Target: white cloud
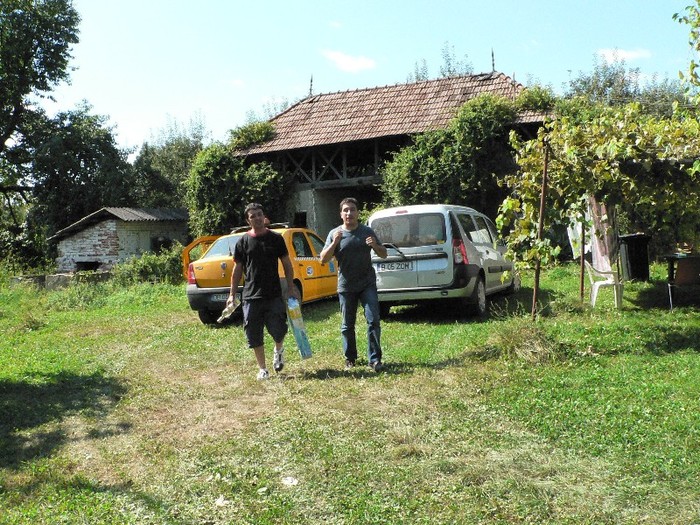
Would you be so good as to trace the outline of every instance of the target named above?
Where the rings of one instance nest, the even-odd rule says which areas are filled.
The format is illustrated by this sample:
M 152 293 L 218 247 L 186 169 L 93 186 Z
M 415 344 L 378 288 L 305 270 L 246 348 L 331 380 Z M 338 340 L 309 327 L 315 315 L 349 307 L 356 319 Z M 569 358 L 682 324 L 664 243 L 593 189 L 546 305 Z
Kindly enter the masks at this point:
M 237 78 L 236 79 L 232 79 L 228 82 L 230 86 L 237 88 L 244 87 L 245 85 L 245 81 L 241 79 Z
M 615 62 L 625 61 L 626 62 L 642 59 L 651 58 L 652 55 L 650 51 L 645 49 L 626 50 L 618 49 L 600 49 L 597 54 L 604 59 L 606 63 L 611 64 Z
M 342 28 L 342 23 L 338 21 L 330 21 L 329 23 L 329 27 L 333 29 L 338 29 Z
M 376 62 L 372 59 L 361 56 L 351 56 L 337 51 L 327 50 L 323 50 L 322 55 L 331 61 L 340 70 L 352 73 L 356 73 L 364 70 L 373 69 L 376 67 Z

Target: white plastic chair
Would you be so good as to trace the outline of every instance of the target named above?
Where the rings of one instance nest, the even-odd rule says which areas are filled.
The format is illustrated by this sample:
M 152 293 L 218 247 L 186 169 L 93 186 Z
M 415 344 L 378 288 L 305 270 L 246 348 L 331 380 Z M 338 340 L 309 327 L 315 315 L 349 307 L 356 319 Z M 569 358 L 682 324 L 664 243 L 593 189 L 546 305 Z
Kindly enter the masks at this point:
M 613 287 L 616 308 L 620 309 L 622 306 L 623 284 L 619 279 L 617 272 L 613 271 L 602 271 L 595 268 L 587 261 L 584 261 L 591 285 L 591 291 L 590 298 L 592 307 L 595 307 L 596 302 L 599 289 L 603 287 Z

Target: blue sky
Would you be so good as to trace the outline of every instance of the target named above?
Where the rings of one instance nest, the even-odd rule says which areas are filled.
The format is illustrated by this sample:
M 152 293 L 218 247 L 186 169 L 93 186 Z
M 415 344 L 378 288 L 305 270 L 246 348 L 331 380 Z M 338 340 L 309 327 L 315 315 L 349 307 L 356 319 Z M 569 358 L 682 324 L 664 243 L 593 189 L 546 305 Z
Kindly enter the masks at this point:
M 49 111 L 72 109 L 85 99 L 96 113 L 107 116 L 122 147 L 137 147 L 171 125 L 187 126 L 194 118 L 203 122 L 212 140 L 225 140 L 228 130 L 245 124 L 251 113 L 262 117 L 266 107 L 277 107 L 283 99 L 292 102 L 307 96 L 313 75 L 313 93 L 325 93 L 403 83 L 414 72 L 416 64 L 426 61 L 430 78 L 438 77 L 446 44 L 458 60 L 471 62 L 475 73 L 492 71 L 492 49 L 496 69 L 527 85 L 534 82 L 550 86 L 559 93 L 568 80 L 593 69 L 596 55 L 603 61 L 614 53 L 648 77 L 677 78 L 679 70 L 685 70 L 693 56 L 688 45 L 688 28 L 671 19 L 674 13 L 681 12 L 693 0 L 322 0 L 73 0 L 81 18 L 80 43 L 73 48 L 71 83 L 55 90 L 56 103 L 48 106 Z

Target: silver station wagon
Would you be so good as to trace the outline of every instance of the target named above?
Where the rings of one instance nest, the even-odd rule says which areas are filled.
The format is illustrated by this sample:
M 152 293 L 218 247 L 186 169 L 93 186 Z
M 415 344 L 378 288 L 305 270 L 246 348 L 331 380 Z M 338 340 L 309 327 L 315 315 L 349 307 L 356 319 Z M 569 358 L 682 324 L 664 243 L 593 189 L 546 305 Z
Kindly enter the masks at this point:
M 452 299 L 464 305 L 472 313 L 483 316 L 487 311 L 486 297 L 497 292 L 513 292 L 520 288 L 520 278 L 513 270 L 512 262 L 505 259 L 506 244 L 498 237 L 494 223 L 482 213 L 464 206 L 434 204 L 436 205 L 416 205 L 390 208 L 375 212 L 367 222 L 376 232 L 380 240 L 388 249 L 388 258 L 373 257 L 382 314 L 387 314 L 392 305 L 416 303 L 429 300 Z

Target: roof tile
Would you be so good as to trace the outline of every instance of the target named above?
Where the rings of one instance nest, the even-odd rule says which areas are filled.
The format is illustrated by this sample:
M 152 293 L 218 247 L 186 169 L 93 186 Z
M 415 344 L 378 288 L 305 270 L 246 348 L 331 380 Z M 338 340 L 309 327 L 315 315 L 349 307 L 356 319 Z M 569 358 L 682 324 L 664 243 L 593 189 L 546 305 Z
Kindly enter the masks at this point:
M 504 74 L 494 73 L 445 78 L 420 82 L 317 95 L 313 95 L 292 106 L 271 120 L 275 128 L 275 135 L 271 140 L 248 149 L 245 153 L 256 154 L 377 138 L 386 136 L 412 134 L 445 127 L 460 106 L 477 95 L 488 93 L 513 99 L 524 87 Z M 542 121 L 542 116 L 533 112 L 525 112 L 516 119 L 518 123 Z

